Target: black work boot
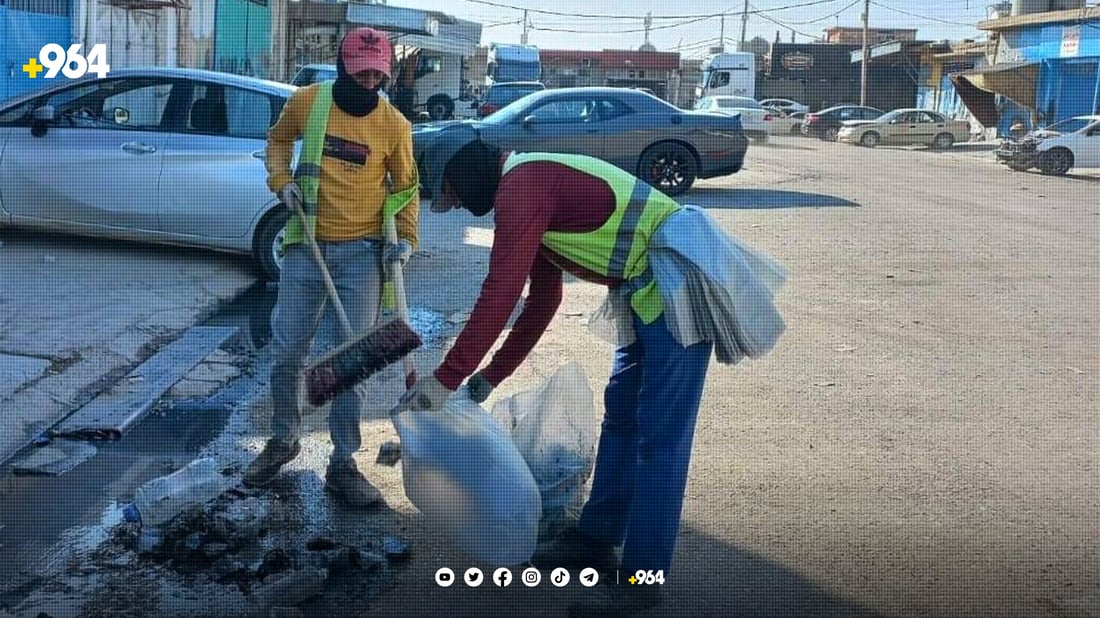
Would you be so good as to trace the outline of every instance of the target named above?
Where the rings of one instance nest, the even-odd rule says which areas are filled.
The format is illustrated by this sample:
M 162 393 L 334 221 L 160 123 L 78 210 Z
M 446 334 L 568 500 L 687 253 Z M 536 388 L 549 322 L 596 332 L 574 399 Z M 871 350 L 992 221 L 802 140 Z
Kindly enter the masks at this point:
M 602 572 L 614 571 L 619 568 L 619 560 L 612 545 L 597 540 L 583 533 L 576 528 L 570 528 L 553 540 L 538 547 L 530 561 L 536 568 L 547 569 L 561 567 L 569 569 L 581 569 L 590 567 Z
M 586 598 L 569 606 L 569 618 L 611 618 L 626 617 L 656 606 L 663 600 L 661 588 L 655 585 L 629 584 L 615 584 L 609 582 L 586 591 Z
M 270 438 L 267 442 L 263 450 L 249 465 L 243 475 L 243 482 L 246 486 L 255 487 L 265 487 L 271 483 L 277 475 L 283 465 L 292 460 L 300 453 L 301 448 L 298 439 L 288 443 L 276 438 Z
M 330 464 L 326 473 L 325 484 L 325 490 L 341 497 L 352 506 L 360 508 L 370 506 L 382 500 L 382 493 L 368 481 L 357 468 L 353 460 L 339 464 Z

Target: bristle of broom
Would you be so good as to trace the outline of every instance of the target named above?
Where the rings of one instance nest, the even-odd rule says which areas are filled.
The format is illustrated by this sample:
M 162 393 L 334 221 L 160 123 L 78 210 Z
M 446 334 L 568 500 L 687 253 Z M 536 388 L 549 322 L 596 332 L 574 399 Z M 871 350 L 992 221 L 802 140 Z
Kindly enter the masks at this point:
M 400 319 L 394 319 L 359 338 L 341 346 L 310 367 L 305 376 L 308 399 L 312 405 L 319 406 L 350 389 L 363 380 L 410 353 L 423 344 L 417 333 L 411 329 L 407 323 Z

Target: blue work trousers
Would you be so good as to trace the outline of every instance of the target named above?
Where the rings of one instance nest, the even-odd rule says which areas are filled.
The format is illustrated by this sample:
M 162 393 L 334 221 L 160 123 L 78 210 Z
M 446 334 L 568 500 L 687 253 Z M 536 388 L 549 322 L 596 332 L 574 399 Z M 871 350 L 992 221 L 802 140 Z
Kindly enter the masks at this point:
M 634 315 L 635 342 L 616 351 L 613 369 L 605 394 L 605 411 L 590 497 L 582 512 L 579 529 L 593 538 L 622 548 L 622 569 L 629 574 L 640 569 L 669 572 L 677 538 L 696 420 L 712 349 L 711 342 L 702 342 L 686 347 L 681 346 L 669 331 L 663 317 L 647 325 Z

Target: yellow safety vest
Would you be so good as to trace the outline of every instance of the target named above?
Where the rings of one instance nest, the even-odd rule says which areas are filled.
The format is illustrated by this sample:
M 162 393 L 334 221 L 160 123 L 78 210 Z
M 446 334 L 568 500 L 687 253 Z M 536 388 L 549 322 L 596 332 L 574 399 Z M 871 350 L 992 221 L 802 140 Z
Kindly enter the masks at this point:
M 631 307 L 644 323 L 650 324 L 662 314 L 663 306 L 659 291 L 648 268 L 647 249 L 650 240 L 664 219 L 681 208 L 677 202 L 634 176 L 603 160 L 580 155 L 537 153 L 514 154 L 508 157 L 503 168 L 504 173 L 523 163 L 542 161 L 558 163 L 602 179 L 608 183 L 616 198 L 615 210 L 602 226 L 593 231 L 579 233 L 547 231 L 543 235 L 540 243 L 555 253 L 597 274 L 623 279 L 632 291 L 630 298 Z

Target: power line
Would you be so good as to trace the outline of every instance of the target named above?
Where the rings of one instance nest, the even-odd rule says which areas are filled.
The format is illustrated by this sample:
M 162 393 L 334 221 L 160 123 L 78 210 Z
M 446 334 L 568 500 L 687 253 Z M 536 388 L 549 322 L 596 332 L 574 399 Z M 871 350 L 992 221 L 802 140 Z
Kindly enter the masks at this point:
M 631 20 L 643 19 L 637 15 L 592 14 L 570 13 L 528 8 L 485 0 L 464 0 L 470 3 L 522 11 L 538 14 L 568 17 Z M 832 3 L 840 1 L 841 0 L 811 0 L 806 2 L 765 9 L 758 9 L 748 12 L 752 14 L 758 14 Z M 695 19 L 719 17 L 726 15 L 740 14 L 742 12 L 731 8 L 725 11 L 716 13 L 688 15 L 653 15 L 651 19 Z
M 795 33 L 808 38 L 815 41 L 819 36 L 805 33 L 798 30 L 781 21 L 775 19 L 765 14 L 755 11 L 755 7 L 753 6 L 754 11 L 752 12 L 759 14 L 759 16 L 766 20 L 781 26 Z
M 621 34 L 646 32 L 646 28 L 637 29 L 615 30 L 581 30 L 561 28 L 531 26 L 530 29 L 540 31 L 579 34 Z M 688 20 L 674 24 L 670 24 L 661 26 L 653 26 L 648 29 L 649 31 L 675 28 L 712 19 L 711 15 Z
M 808 25 L 824 21 L 838 16 L 857 5 L 862 0 L 855 0 L 841 9 L 830 14 L 810 20 L 799 22 L 786 22 L 792 25 Z
M 888 6 L 871 0 L 870 4 L 893 12 L 919 18 L 919 19 L 953 25 L 976 28 L 976 24 L 958 22 L 931 17 L 910 12 Z

